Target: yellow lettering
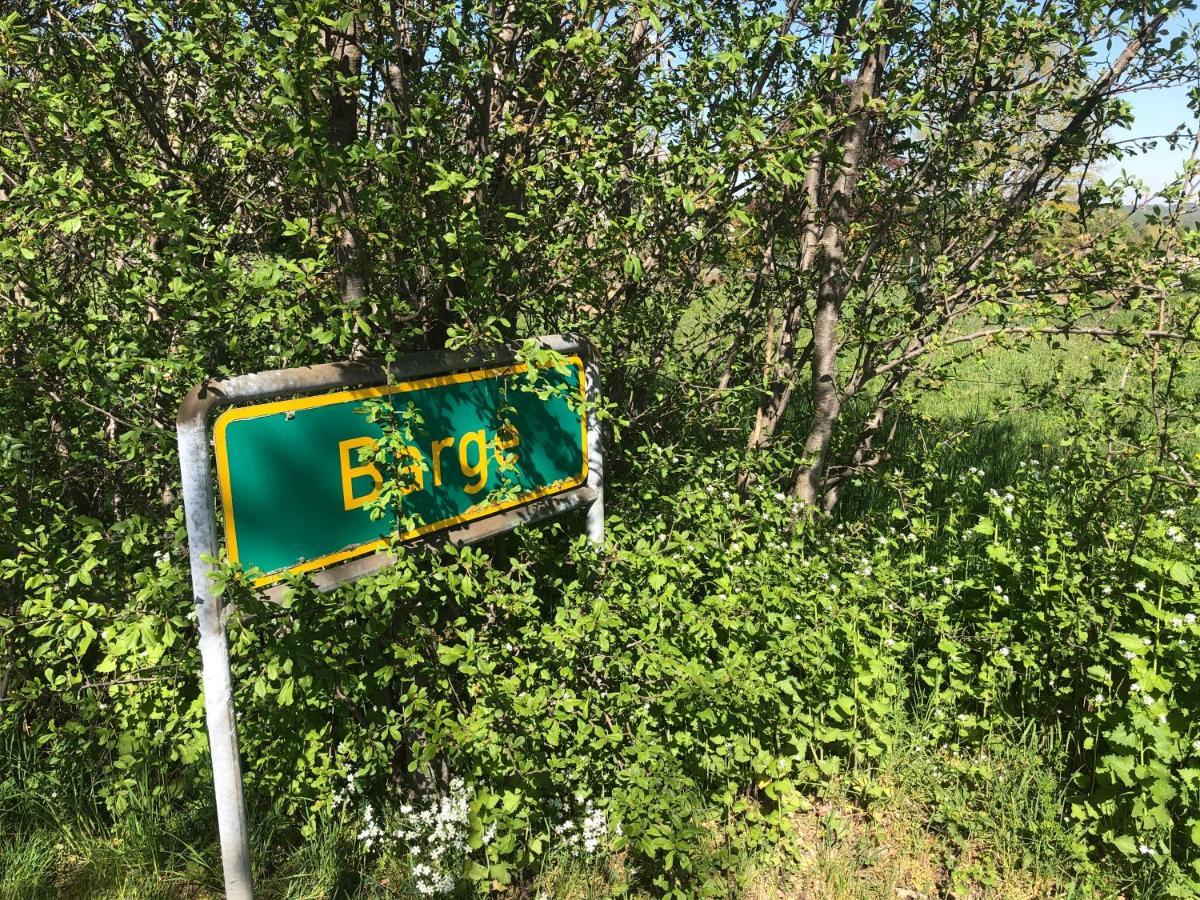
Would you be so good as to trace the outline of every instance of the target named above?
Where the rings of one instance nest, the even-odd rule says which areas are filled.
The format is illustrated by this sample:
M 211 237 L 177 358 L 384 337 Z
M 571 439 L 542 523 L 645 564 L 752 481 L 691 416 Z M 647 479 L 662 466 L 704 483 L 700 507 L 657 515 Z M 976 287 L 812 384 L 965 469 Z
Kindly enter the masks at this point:
M 480 491 L 485 485 L 488 479 L 488 459 L 486 433 L 483 429 L 463 435 L 459 442 L 459 459 L 461 472 L 467 479 L 478 478 L 477 483 L 465 485 L 464 490 L 469 494 L 474 494 Z M 472 443 L 476 448 L 476 461 L 473 465 L 468 462 L 468 448 Z
M 442 482 L 441 469 L 441 455 L 442 451 L 452 446 L 456 439 L 452 436 L 438 440 L 435 440 L 432 444 L 431 452 L 433 469 L 433 480 L 434 486 L 441 486 Z
M 520 444 L 520 438 L 516 428 L 510 423 L 505 423 L 498 431 L 494 443 L 496 464 L 501 471 L 506 470 L 514 466 L 518 459 L 518 453 L 504 453 Z
M 361 463 L 361 450 L 375 447 L 376 442 L 373 438 L 365 436 L 341 441 L 339 445 L 342 490 L 344 507 L 347 511 L 362 507 L 377 498 L 383 485 L 383 478 L 374 463 Z M 370 493 L 360 496 L 355 496 L 353 483 L 355 478 L 370 477 L 374 483 Z M 352 455 L 355 450 L 359 450 L 358 465 L 353 464 Z

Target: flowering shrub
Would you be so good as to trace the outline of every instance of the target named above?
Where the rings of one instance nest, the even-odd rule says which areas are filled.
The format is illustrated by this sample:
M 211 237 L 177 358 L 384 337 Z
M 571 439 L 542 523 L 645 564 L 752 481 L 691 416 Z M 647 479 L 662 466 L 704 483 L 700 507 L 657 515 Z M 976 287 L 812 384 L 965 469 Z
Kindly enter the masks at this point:
M 407 803 L 399 808 L 399 820 L 392 834 L 409 852 L 414 885 L 420 894 L 447 894 L 455 888 L 463 874 L 470 833 L 469 795 L 461 778 L 451 780 L 449 795 L 432 799 L 429 805 L 420 810 Z M 494 828 L 484 835 L 483 841 L 486 845 L 494 835 Z M 364 816 L 369 815 L 371 808 L 368 804 Z

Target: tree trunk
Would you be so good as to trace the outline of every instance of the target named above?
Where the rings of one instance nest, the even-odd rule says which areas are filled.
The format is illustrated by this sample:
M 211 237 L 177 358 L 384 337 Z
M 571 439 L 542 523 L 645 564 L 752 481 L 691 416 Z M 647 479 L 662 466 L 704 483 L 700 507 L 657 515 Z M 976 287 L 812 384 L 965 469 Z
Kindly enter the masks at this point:
M 765 366 L 768 377 L 768 391 L 759 404 L 748 446 L 752 452 L 769 446 L 786 412 L 791 396 L 796 368 L 796 342 L 807 310 L 801 285 L 797 284 L 785 314 L 777 342 L 768 337 Z M 817 217 L 825 162 L 816 154 L 810 162 L 804 185 L 803 228 L 801 240 L 799 275 L 811 269 L 820 233 Z
M 807 506 L 816 506 L 821 496 L 821 487 L 829 449 L 842 405 L 842 397 L 837 384 L 838 323 L 847 285 L 845 274 L 845 236 L 865 146 L 870 117 L 869 103 L 878 93 L 889 51 L 889 44 L 882 40 L 864 56 L 852 93 L 849 110 L 850 122 L 844 135 L 839 170 L 830 192 L 828 218 L 817 254 L 819 283 L 816 312 L 813 325 L 811 378 L 812 419 L 804 448 L 804 461 L 797 476 L 793 492 Z
M 821 233 L 820 217 L 826 177 L 826 163 L 823 153 L 817 152 L 812 155 L 805 178 L 801 200 L 799 221 L 800 241 L 797 283 L 786 310 L 777 342 L 767 348 L 764 375 L 767 391 L 758 406 L 748 446 L 751 451 L 761 450 L 770 445 L 783 420 L 790 402 L 797 368 L 796 347 L 798 335 L 806 320 L 808 309 L 803 281 L 805 274 L 812 269 Z M 852 20 L 861 14 L 862 4 L 856 0 L 842 6 L 834 32 L 834 45 L 838 47 L 845 38 Z M 839 84 L 829 87 L 826 102 L 831 109 L 835 104 L 835 93 Z M 804 352 L 804 359 L 811 351 L 811 344 Z
M 362 51 L 359 41 L 357 20 L 352 18 L 344 31 L 322 30 L 323 38 L 333 61 L 334 80 L 329 101 L 330 121 L 329 132 L 331 143 L 338 152 L 339 162 L 345 163 L 348 151 L 358 139 L 358 94 L 354 86 L 362 71 Z M 357 207 L 347 173 L 343 170 L 337 173 L 330 204 L 331 210 L 341 223 L 341 232 L 336 253 L 341 282 L 342 300 L 349 306 L 358 307 L 367 294 L 359 241 L 352 224 Z

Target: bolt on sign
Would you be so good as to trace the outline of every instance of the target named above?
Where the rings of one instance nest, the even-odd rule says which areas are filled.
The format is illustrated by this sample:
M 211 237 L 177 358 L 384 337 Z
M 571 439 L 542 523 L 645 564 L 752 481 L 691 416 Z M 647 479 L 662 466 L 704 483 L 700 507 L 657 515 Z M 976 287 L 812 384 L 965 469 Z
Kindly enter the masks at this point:
M 264 589 L 306 572 L 324 590 L 391 563 L 391 540 L 438 539 L 464 545 L 577 507 L 586 507 L 587 533 L 595 543 L 603 541 L 603 457 L 595 410 L 599 397 L 598 365 L 592 347 L 576 336 L 553 336 L 537 339 L 549 353 L 546 365 L 523 362 L 511 347 L 473 355 L 439 352 L 412 354 L 388 367 L 350 362 L 247 375 L 199 384 L 180 405 L 178 434 L 193 590 L 199 627 L 208 728 L 227 896 L 252 897 L 248 843 L 228 651 L 221 602 L 212 581 L 221 543 L 216 514 L 219 500 L 226 558 Z

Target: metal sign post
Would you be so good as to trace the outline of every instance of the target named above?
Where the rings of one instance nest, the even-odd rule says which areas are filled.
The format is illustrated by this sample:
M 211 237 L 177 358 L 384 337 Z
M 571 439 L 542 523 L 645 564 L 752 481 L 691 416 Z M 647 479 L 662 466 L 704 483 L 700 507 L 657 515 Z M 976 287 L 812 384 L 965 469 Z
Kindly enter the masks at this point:
M 238 376 L 197 385 L 180 405 L 177 429 L 193 592 L 198 621 L 206 711 L 226 893 L 236 900 L 252 897 L 251 865 L 224 610 L 212 582 L 219 545 L 209 419 L 215 407 L 230 407 L 215 420 L 218 471 L 227 558 L 256 572 L 256 584 L 265 587 L 302 571 L 323 591 L 393 563 L 386 538 L 397 526 L 392 518 L 371 519 L 366 509 L 383 476 L 360 453 L 380 436 L 359 409 L 367 399 L 401 399 L 431 429 L 405 450 L 413 456 L 413 506 L 425 524 L 400 535 L 402 539 L 433 539 L 462 546 L 583 505 L 588 538 L 602 544 L 604 467 L 601 429 L 595 415 L 600 395 L 599 366 L 593 347 L 577 336 L 549 336 L 539 343 L 569 359 L 565 371 L 545 369 L 547 379 L 561 390 L 534 394 L 522 391 L 519 379 L 529 374 L 512 347 L 474 354 L 439 352 L 412 354 L 395 364 L 340 363 Z

